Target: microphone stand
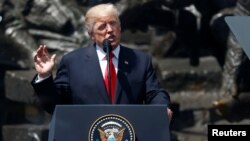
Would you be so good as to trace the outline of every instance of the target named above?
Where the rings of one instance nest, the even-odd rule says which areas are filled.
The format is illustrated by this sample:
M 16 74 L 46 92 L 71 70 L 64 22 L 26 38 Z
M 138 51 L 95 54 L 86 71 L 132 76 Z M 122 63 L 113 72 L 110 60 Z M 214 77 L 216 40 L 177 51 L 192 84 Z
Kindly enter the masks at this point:
M 106 51 L 107 62 L 107 66 L 108 66 L 107 70 L 108 76 L 108 95 L 111 96 L 111 81 L 110 66 L 110 53 L 112 50 L 111 44 L 109 40 L 108 39 L 104 39 L 103 44 L 103 49 L 105 53 Z

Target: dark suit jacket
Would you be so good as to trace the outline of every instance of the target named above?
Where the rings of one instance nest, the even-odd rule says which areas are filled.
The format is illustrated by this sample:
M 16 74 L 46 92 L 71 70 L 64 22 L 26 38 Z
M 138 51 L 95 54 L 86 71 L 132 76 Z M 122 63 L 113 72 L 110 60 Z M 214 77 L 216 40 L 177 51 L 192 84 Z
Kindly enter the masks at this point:
M 56 104 L 112 104 L 108 97 L 103 78 L 96 50 L 94 45 L 90 45 L 89 47 L 78 49 L 64 56 L 59 65 L 54 82 L 52 76 L 49 78 L 38 83 L 34 83 L 34 78 L 32 82 L 35 91 L 38 95 L 42 105 L 48 112 L 52 113 Z M 118 65 L 117 82 L 115 100 L 115 104 L 164 104 L 169 105 L 170 99 L 168 93 L 161 88 L 160 87 L 154 70 L 152 64 L 151 57 L 142 52 L 121 46 L 120 51 Z

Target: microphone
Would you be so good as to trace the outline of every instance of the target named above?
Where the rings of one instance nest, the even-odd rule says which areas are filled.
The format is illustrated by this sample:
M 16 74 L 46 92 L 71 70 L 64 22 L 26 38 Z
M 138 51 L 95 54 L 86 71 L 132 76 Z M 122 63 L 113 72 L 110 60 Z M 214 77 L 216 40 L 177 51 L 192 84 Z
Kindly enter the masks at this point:
M 109 54 L 112 50 L 112 47 L 110 41 L 108 39 L 104 39 L 103 42 L 103 51 L 107 53 L 108 56 Z

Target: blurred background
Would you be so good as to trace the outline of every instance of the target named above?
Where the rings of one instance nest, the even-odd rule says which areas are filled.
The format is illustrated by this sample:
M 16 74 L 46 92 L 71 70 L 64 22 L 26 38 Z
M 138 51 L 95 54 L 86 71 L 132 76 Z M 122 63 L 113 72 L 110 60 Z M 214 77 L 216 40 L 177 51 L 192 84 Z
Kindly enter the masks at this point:
M 132 48 L 140 50 L 151 55 L 155 69 L 163 87 L 170 93 L 172 103 L 171 107 L 175 113 L 170 126 L 172 141 L 207 141 L 207 124 L 250 124 L 250 98 L 248 85 L 250 80 L 249 71 L 250 67 L 249 60 L 228 27 L 224 20 L 224 16 L 250 16 L 250 0 L 130 0 L 0 0 L 0 141 L 46 141 L 48 136 L 48 129 L 51 118 L 39 105 L 39 101 L 30 84 L 35 74 L 32 55 L 40 44 L 47 44 L 50 53 L 57 53 L 57 63 L 63 55 L 75 49 L 89 44 L 87 32 L 83 29 L 85 11 L 91 6 L 101 3 L 113 3 L 119 8 L 122 31 L 122 44 Z

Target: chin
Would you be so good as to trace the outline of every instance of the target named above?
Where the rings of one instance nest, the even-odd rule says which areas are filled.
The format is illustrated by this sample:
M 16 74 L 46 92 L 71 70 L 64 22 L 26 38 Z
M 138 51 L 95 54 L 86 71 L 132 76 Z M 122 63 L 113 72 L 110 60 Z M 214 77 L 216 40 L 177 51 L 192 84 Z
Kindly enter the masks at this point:
M 115 43 L 112 42 L 111 45 L 113 48 L 117 46 L 119 44 Z

